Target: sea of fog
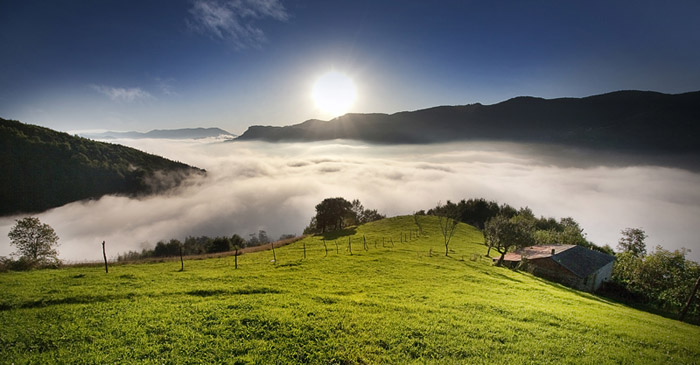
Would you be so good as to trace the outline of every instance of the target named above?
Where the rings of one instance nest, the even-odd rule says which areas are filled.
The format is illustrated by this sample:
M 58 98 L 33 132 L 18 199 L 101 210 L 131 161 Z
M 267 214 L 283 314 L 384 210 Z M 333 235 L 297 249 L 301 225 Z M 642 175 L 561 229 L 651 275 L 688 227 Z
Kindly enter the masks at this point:
M 272 239 L 288 233 L 300 234 L 313 215 L 315 205 L 328 196 L 359 200 L 368 208 L 377 209 L 388 216 L 402 215 L 433 207 L 439 202 L 481 197 L 518 207 L 528 206 L 538 215 L 576 218 L 593 243 L 615 247 L 621 230 L 628 227 L 641 227 L 648 233 L 648 250 L 660 244 L 668 249 L 691 248 L 690 259 L 700 261 L 700 188 L 700 174 L 683 169 L 635 164 L 633 157 L 557 147 L 547 147 L 508 143 L 455 143 L 428 145 L 372 145 L 349 141 L 305 143 L 225 142 L 218 140 L 169 140 L 142 139 L 112 141 L 206 169 L 208 175 L 168 194 L 140 199 L 106 196 L 98 200 L 73 203 L 36 215 L 44 222 L 52 226 L 60 237 L 59 257 L 68 261 L 96 261 L 101 259 L 101 242 L 105 240 L 109 258 L 123 252 L 153 247 L 159 240 L 201 235 L 213 236 L 238 234 L 247 238 L 249 233 L 265 230 Z M 17 217 L 0 217 L 0 255 L 9 255 L 12 251 L 7 234 Z

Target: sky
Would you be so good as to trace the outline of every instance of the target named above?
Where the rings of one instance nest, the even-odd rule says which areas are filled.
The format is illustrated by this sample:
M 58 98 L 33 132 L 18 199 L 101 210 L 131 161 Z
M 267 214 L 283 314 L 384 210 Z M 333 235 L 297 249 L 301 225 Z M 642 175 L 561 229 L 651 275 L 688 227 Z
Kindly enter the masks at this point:
M 700 90 L 700 1 L 381 1 L 223 0 L 153 1 L 55 1 L 7 0 L 0 2 L 0 116 L 64 131 L 114 130 L 118 131 L 205 127 L 219 127 L 240 135 L 250 125 L 290 125 L 314 118 L 327 120 L 336 117 L 316 106 L 311 96 L 315 80 L 333 70 L 353 79 L 357 98 L 348 111 L 390 113 L 439 105 L 492 104 L 520 95 L 546 97 L 585 96 L 626 89 L 679 93 Z

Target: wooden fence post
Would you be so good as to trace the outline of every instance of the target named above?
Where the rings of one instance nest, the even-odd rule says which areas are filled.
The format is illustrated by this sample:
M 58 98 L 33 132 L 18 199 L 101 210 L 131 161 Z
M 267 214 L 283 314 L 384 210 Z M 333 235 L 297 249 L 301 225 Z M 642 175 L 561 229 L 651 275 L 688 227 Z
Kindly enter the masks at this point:
M 181 267 L 180 271 L 184 271 L 184 267 L 183 252 L 182 244 L 179 245 L 179 250 L 181 262 Z
M 105 241 L 102 242 L 102 247 L 104 260 L 105 268 L 105 272 L 108 273 L 108 267 L 106 255 L 105 246 Z
M 348 248 L 350 255 L 352 255 L 351 242 L 351 237 L 348 237 Z
M 325 252 L 325 256 L 323 257 L 327 257 L 327 251 L 328 253 L 327 245 L 325 239 L 321 240 L 323 241 Z

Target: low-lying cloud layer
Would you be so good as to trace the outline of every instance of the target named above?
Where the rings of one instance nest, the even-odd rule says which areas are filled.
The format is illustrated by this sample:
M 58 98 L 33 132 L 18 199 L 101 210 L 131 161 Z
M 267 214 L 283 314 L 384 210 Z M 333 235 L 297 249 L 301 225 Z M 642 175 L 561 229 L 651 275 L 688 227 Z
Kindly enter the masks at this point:
M 366 207 L 375 208 L 391 217 L 433 207 L 439 201 L 481 197 L 517 206 L 529 206 L 538 215 L 576 218 L 594 243 L 615 246 L 621 229 L 641 226 L 648 234 L 649 250 L 659 243 L 669 249 L 684 247 L 694 249 L 689 258 L 700 260 L 700 250 L 696 238 L 700 232 L 697 222 L 700 211 L 700 174 L 678 169 L 660 167 L 608 165 L 601 163 L 616 156 L 587 156 L 568 160 L 561 156 L 580 155 L 571 151 L 504 143 L 457 143 L 422 146 L 377 146 L 351 142 L 270 144 L 261 142 L 222 143 L 218 141 L 124 140 L 121 143 L 207 169 L 208 177 L 165 195 L 141 199 L 107 196 L 95 201 L 73 203 L 38 215 L 42 221 L 54 227 L 60 238 L 59 257 L 72 261 L 97 260 L 101 258 L 101 241 L 107 241 L 108 256 L 115 257 L 119 253 L 154 246 L 157 241 L 173 238 L 183 239 L 189 235 L 246 235 L 264 228 L 273 239 L 284 233 L 301 233 L 314 213 L 314 206 L 324 198 L 337 196 L 360 199 Z M 17 217 L 0 218 L 0 256 L 12 252 L 7 234 Z

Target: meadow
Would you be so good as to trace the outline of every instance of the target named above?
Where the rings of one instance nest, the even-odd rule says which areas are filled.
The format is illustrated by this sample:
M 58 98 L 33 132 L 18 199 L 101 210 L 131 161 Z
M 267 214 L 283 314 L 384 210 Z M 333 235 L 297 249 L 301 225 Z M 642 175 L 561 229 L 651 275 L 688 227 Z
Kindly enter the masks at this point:
M 108 275 L 101 266 L 0 273 L 0 362 L 11 363 L 413 363 L 565 363 L 588 364 L 627 363 L 700 363 L 700 327 L 633 309 L 617 302 L 555 284 L 524 273 L 493 266 L 486 254 L 482 233 L 469 225 L 459 224 L 447 257 L 436 217 L 421 217 L 422 235 L 411 215 L 381 220 L 327 236 L 311 236 L 275 250 L 267 251 L 248 253 L 238 257 L 238 269 L 234 269 L 234 256 L 185 261 L 181 272 L 179 261 L 111 266 Z

